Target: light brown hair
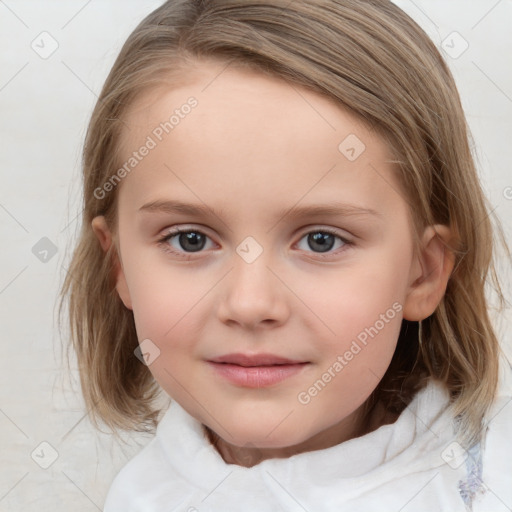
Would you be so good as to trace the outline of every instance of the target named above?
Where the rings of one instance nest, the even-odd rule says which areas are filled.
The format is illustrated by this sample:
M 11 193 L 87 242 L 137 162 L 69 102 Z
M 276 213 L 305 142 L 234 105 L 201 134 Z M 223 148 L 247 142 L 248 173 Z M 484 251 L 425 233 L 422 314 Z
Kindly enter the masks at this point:
M 384 404 L 389 411 L 400 412 L 430 376 L 442 381 L 450 392 L 465 441 L 477 440 L 485 413 L 493 399 L 497 383 L 499 346 L 488 312 L 485 284 L 491 280 L 503 307 L 504 299 L 494 270 L 493 249 L 496 240 L 490 220 L 489 209 L 479 181 L 470 148 L 470 137 L 454 79 L 432 41 L 410 17 L 387 0 L 170 0 L 146 17 L 127 39 L 101 91 L 88 128 L 83 155 L 83 215 L 80 237 L 61 291 L 60 313 L 67 298 L 73 346 L 77 354 L 83 395 L 94 419 L 101 418 L 109 427 L 142 430 L 155 428 L 159 411 L 154 407 L 159 388 L 147 368 L 133 355 L 138 343 L 132 312 L 125 307 L 116 292 L 112 269 L 117 248 L 114 243 L 105 255 L 90 226 L 93 217 L 104 215 L 111 230 L 116 232 L 117 188 L 100 199 L 95 194 L 122 164 L 118 156 L 124 114 L 142 92 L 155 85 L 180 79 L 190 61 L 218 59 L 234 66 L 247 66 L 323 95 L 350 109 L 386 140 L 395 158 L 396 168 L 418 234 L 428 225 L 443 224 L 450 226 L 457 239 L 455 266 L 444 297 L 433 314 L 420 323 L 403 321 L 395 355 L 389 369 L 368 402 L 368 410 L 376 403 Z

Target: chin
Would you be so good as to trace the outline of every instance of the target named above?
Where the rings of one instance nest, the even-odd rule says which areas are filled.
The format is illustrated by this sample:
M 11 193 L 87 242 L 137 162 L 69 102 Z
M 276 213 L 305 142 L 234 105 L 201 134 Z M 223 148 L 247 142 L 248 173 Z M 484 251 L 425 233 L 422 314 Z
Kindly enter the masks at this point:
M 233 437 L 225 440 L 232 445 L 239 447 L 252 447 L 264 450 L 267 449 L 276 449 L 287 448 L 301 443 L 305 441 L 310 437 L 303 429 L 299 432 L 276 428 L 279 422 L 275 422 L 270 428 L 261 428 L 260 424 L 257 429 L 253 428 L 247 428 L 242 430 L 230 429 L 229 430 Z

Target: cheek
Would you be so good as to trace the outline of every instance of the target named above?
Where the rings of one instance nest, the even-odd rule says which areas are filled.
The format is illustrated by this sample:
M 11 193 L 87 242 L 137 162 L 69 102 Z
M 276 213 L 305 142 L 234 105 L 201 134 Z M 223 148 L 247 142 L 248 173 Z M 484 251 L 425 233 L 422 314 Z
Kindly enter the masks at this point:
M 212 307 L 208 295 L 208 290 L 214 283 L 201 283 L 201 279 L 190 279 L 182 272 L 170 272 L 169 268 L 153 266 L 150 274 L 133 278 L 130 292 L 133 288 L 133 312 L 136 329 L 139 341 L 150 339 L 156 346 L 158 355 L 149 366 L 150 372 L 163 389 L 173 398 L 185 403 L 190 399 L 190 394 L 200 396 L 202 391 L 200 378 L 192 373 L 198 369 L 194 361 L 201 356 L 200 334 L 204 327 L 208 312 Z
M 375 258 L 375 262 L 367 261 L 354 264 L 328 273 L 319 273 L 315 276 L 301 281 L 296 281 L 295 290 L 298 296 L 313 315 L 305 310 L 305 314 L 312 322 L 321 320 L 325 334 L 324 339 L 329 339 L 329 333 L 335 345 L 339 339 L 345 340 L 354 338 L 366 328 L 375 324 L 383 315 L 387 315 L 386 320 L 392 320 L 387 325 L 395 318 L 397 310 L 401 308 L 405 294 L 405 277 L 401 274 L 399 269 L 404 267 L 401 262 L 392 262 L 391 258 Z
M 180 340 L 185 341 L 182 336 L 177 336 L 177 333 L 182 333 L 186 329 L 193 331 L 197 323 L 199 313 L 202 309 L 201 303 L 208 291 L 207 283 L 201 285 L 199 279 L 191 280 L 168 273 L 157 278 L 151 277 L 133 281 L 130 290 L 132 297 L 133 311 L 138 333 L 145 337 L 153 337 L 166 344 Z
M 318 301 L 323 321 L 335 332 L 335 336 L 324 328 L 325 334 L 316 338 L 316 346 L 319 357 L 318 371 L 309 380 L 301 396 L 307 400 L 309 414 L 322 419 L 322 425 L 326 427 L 341 420 L 362 405 L 375 389 L 388 368 L 395 350 L 402 320 L 402 304 L 398 301 L 393 301 L 389 294 L 378 295 L 372 292 L 372 288 L 366 289 L 354 288 L 350 294 L 351 288 L 347 287 L 347 296 L 343 299 L 338 299 L 335 305 L 329 302 L 322 304 Z M 299 399 L 301 406 L 306 402 Z
M 124 255 L 123 266 L 132 304 L 135 322 L 140 340 L 146 338 L 165 339 L 166 334 L 175 330 L 182 323 L 184 319 L 195 314 L 197 305 L 213 286 L 215 282 L 215 276 L 210 272 L 200 278 L 193 269 L 189 269 L 167 260 L 164 250 L 156 246 L 146 247 L 138 240 L 131 240 L 128 233 L 124 239 L 124 246 L 121 250 Z
M 334 402 L 356 406 L 366 399 L 376 386 L 388 367 L 395 349 L 401 325 L 406 277 L 399 271 L 407 267 L 404 258 L 389 250 L 366 259 L 356 262 L 348 268 L 340 269 L 320 278 L 303 281 L 297 295 L 307 298 L 306 305 L 315 315 L 305 312 L 318 333 L 314 342 L 321 356 L 317 378 L 329 380 L 330 376 L 322 372 L 328 371 L 337 376 L 329 381 L 327 394 Z M 343 401 L 338 401 L 342 395 Z

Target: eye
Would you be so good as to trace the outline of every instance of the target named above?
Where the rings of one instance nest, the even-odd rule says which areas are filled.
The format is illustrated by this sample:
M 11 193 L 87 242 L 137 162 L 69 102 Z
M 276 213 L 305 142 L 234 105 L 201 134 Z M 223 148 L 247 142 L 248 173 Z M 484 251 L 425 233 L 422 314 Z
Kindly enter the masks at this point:
M 198 252 L 205 248 L 210 248 L 213 244 L 209 237 L 200 231 L 196 230 L 183 230 L 177 229 L 166 235 L 159 240 L 159 244 L 163 245 L 165 250 L 169 252 L 181 254 Z M 209 247 L 205 247 L 210 243 Z
M 196 229 L 181 229 L 177 228 L 158 240 L 158 244 L 162 246 L 165 251 L 181 256 L 186 256 L 190 254 L 200 252 L 205 249 L 211 249 L 214 245 L 213 241 L 204 233 Z M 316 253 L 333 253 L 338 249 L 354 244 L 338 234 L 329 230 L 323 229 L 319 229 L 305 234 L 299 241 L 297 247 L 301 250 L 308 251 L 312 251 Z
M 352 243 L 337 234 L 328 230 L 318 230 L 308 233 L 302 237 L 298 244 L 298 248 L 302 250 L 311 250 L 318 253 L 325 253 L 349 245 Z

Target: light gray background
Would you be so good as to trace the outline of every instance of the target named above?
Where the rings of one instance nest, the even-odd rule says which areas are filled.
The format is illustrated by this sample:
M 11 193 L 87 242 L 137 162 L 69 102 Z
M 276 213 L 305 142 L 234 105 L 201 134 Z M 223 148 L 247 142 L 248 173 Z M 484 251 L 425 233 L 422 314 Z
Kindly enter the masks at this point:
M 79 226 L 80 202 L 80 151 L 88 119 L 104 79 L 126 37 L 145 15 L 162 3 L 156 0 L 82 0 L 54 1 L 0 0 L 0 174 L 0 222 L 1 230 L 0 303 L 2 355 L 0 359 L 0 511 L 64 511 L 85 512 L 101 510 L 108 487 L 119 468 L 149 440 L 147 436 L 125 435 L 126 445 L 120 445 L 110 435 L 96 432 L 86 416 L 78 391 L 76 370 L 69 377 L 62 365 L 59 334 L 56 328 L 55 302 Z M 438 46 L 447 48 L 446 59 L 454 73 L 472 133 L 483 183 L 495 213 L 503 220 L 508 240 L 512 244 L 512 142 L 512 75 L 510 65 L 512 50 L 512 2 L 508 0 L 395 1 L 426 30 Z M 56 246 L 57 252 L 44 263 L 32 251 L 44 236 Z M 511 310 L 497 326 L 506 352 L 511 355 Z M 502 260 L 503 287 L 509 299 L 512 294 L 509 264 Z M 44 59 L 31 47 L 32 43 L 40 53 L 51 50 L 51 38 L 39 35 L 46 30 L 59 45 L 54 53 Z M 52 454 L 58 458 L 47 470 L 37 465 L 51 462 Z M 465 42 L 452 32 L 457 31 L 470 46 L 459 56 Z

